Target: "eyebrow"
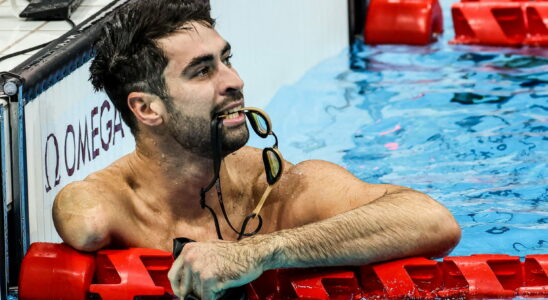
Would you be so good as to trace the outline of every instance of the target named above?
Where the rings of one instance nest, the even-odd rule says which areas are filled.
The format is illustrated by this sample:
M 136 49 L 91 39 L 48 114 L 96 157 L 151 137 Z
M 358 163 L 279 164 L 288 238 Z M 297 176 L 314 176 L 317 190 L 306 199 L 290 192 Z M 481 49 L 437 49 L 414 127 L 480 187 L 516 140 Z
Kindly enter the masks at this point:
M 227 54 L 225 53 L 230 52 L 231 48 L 230 42 L 229 44 L 227 41 L 224 47 L 221 52 L 221 56 Z
M 187 74 L 190 73 L 192 69 L 201 64 L 212 61 L 214 60 L 214 56 L 211 54 L 206 54 L 204 55 L 198 56 L 193 58 L 189 64 L 184 68 L 183 73 L 183 74 Z
M 189 64 L 184 68 L 183 73 L 184 74 L 188 74 L 188 73 L 192 71 L 190 70 L 201 64 L 213 61 L 214 59 L 214 55 L 212 54 L 207 54 L 199 56 L 193 58 Z M 231 46 L 227 41 L 226 43 L 222 50 L 221 51 L 221 56 L 225 55 L 226 53 L 230 52 L 231 48 Z

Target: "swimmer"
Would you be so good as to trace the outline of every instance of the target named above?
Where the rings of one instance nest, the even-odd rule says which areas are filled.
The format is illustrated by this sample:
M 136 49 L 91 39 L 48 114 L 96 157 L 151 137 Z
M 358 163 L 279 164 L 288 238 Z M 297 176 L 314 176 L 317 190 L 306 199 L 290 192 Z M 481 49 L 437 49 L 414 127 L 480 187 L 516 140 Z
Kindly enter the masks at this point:
M 131 2 L 113 14 L 105 24 L 91 67 L 91 80 L 95 88 L 106 91 L 135 136 L 136 150 L 103 169 L 90 175 L 82 181 L 69 184 L 57 195 L 53 210 L 54 223 L 59 234 L 66 243 L 81 251 L 94 251 L 104 248 L 146 247 L 172 251 L 174 238 L 184 237 L 198 242 L 187 243 L 167 274 L 176 296 L 194 295 L 207 300 L 220 298 L 227 289 L 247 284 L 268 269 L 345 265 L 362 265 L 409 256 L 441 257 L 447 254 L 460 240 L 460 228 L 448 210 L 425 194 L 401 186 L 364 183 L 338 165 L 316 159 L 295 164 L 285 161 L 276 146 L 277 140 L 266 113 L 245 106 L 242 80 L 231 64 L 231 45 L 216 32 L 207 4 L 200 0 L 140 0 Z M 250 134 L 258 134 L 274 144 L 265 150 L 245 146 Z

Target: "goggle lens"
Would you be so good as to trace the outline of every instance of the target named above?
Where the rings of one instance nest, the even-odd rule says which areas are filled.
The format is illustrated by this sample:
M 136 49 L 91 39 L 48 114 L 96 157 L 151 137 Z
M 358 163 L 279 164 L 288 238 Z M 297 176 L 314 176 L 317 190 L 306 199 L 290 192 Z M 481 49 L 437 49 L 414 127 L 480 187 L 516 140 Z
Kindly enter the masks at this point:
M 257 121 L 258 126 L 258 130 L 263 134 L 268 134 L 270 130 L 270 129 L 264 118 L 260 117 L 259 116 L 258 114 L 254 113 L 253 114 L 254 119 Z
M 263 152 L 263 159 L 267 178 L 267 182 L 271 185 L 275 183 L 280 177 L 282 172 L 282 160 L 281 156 L 275 149 L 271 148 L 266 148 Z
M 264 138 L 268 136 L 271 130 L 269 122 L 266 119 L 263 115 L 254 111 L 248 111 L 246 113 L 248 117 L 250 123 L 253 129 L 260 137 Z

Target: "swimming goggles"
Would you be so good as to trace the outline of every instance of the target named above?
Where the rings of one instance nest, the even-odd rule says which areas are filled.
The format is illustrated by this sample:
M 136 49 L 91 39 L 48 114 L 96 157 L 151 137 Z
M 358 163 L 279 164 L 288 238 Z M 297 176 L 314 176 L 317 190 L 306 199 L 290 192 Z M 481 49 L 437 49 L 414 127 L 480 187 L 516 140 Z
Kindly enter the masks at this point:
M 257 205 L 254 210 L 250 214 L 246 216 L 239 231 L 233 226 L 228 217 L 223 201 L 219 174 L 220 170 L 222 155 L 222 138 L 221 134 L 223 123 L 223 119 L 228 115 L 219 115 L 213 118 L 211 125 L 211 140 L 213 151 L 214 177 L 211 182 L 207 187 L 201 189 L 200 196 L 200 204 L 202 208 L 207 208 L 212 215 L 217 233 L 219 239 L 223 239 L 220 229 L 219 221 L 216 214 L 212 208 L 205 203 L 205 194 L 214 186 L 216 187 L 218 198 L 223 215 L 229 226 L 234 232 L 238 234 L 238 239 L 255 235 L 260 231 L 263 221 L 260 212 L 274 185 L 281 178 L 284 168 L 283 161 L 283 157 L 278 149 L 278 139 L 272 130 L 272 127 L 270 119 L 266 112 L 258 108 L 250 107 L 246 107 L 237 111 L 245 113 L 252 128 L 257 135 L 262 138 L 266 138 L 270 135 L 274 136 L 275 141 L 274 145 L 263 149 L 262 154 L 266 177 L 268 185 Z M 258 224 L 254 231 L 246 233 L 246 229 L 249 222 L 257 217 Z

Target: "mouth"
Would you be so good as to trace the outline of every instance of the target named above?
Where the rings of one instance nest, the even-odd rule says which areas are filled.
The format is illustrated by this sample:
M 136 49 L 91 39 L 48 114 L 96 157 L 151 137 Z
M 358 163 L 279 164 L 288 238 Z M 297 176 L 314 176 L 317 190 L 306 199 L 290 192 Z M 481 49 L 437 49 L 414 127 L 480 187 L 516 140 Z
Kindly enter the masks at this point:
M 221 112 L 218 118 L 223 119 L 223 125 L 228 126 L 233 126 L 238 125 L 244 122 L 245 122 L 245 116 L 243 112 L 243 104 L 239 104 L 239 105 Z
M 240 104 L 240 105 L 222 112 L 221 113 L 218 117 L 219 118 L 228 119 L 232 119 L 236 118 L 241 114 L 242 114 L 243 109 L 243 105 Z

